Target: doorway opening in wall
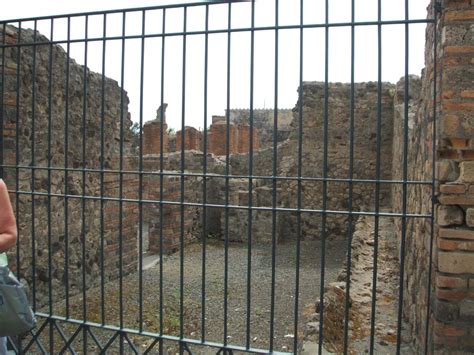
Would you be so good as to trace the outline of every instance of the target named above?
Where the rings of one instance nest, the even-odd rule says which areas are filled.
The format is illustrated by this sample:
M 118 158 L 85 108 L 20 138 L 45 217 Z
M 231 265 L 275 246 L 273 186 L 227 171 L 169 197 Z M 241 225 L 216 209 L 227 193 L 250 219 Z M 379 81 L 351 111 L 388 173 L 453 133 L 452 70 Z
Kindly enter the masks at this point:
M 29 353 L 117 353 L 316 353 L 326 351 L 339 353 L 419 351 L 426 343 L 413 336 L 410 318 L 423 319 L 423 332 L 429 333 L 427 304 L 412 314 L 410 301 L 417 283 L 429 299 L 430 245 L 418 255 L 411 253 L 413 231 L 423 230 L 432 236 L 433 205 L 416 205 L 433 192 L 433 146 L 414 144 L 416 136 L 433 143 L 434 119 L 430 80 L 436 73 L 432 53 L 424 57 L 425 32 L 432 42 L 436 12 L 421 1 L 345 1 L 345 7 L 326 0 L 228 2 L 224 0 L 0 21 L 1 57 L 1 168 L 11 192 L 18 222 L 19 244 L 10 259 L 17 274 L 31 286 L 31 303 L 40 324 L 18 342 L 9 341 L 14 350 Z M 424 271 L 413 275 L 413 266 Z

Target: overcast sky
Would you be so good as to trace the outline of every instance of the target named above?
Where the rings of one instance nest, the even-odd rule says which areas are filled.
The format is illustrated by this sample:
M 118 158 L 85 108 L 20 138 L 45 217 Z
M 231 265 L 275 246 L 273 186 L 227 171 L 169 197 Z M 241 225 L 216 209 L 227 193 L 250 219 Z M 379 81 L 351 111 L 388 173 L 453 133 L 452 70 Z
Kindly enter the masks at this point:
M 8 3 L 0 13 L 1 20 L 70 13 L 189 2 L 174 0 L 94 0 L 71 1 L 57 0 L 19 0 Z M 202 128 L 204 124 L 204 35 L 188 35 L 186 39 L 185 124 Z M 300 30 L 279 30 L 278 39 L 278 108 L 293 108 L 296 103 L 299 78 Z M 254 80 L 254 108 L 273 108 L 275 104 L 275 31 L 255 31 Z M 169 126 L 177 129 L 181 128 L 183 87 L 183 36 L 172 36 L 165 39 L 164 102 L 168 102 L 167 121 Z M 211 115 L 223 115 L 227 104 L 227 33 L 209 34 L 208 113 L 209 124 Z M 248 108 L 250 104 L 250 32 L 236 32 L 231 35 L 230 76 L 230 108 Z M 152 120 L 160 104 L 161 90 L 161 37 L 145 40 L 143 108 L 143 121 Z M 396 82 L 405 73 L 405 25 L 387 25 L 382 28 L 382 81 Z M 377 26 L 357 26 L 355 32 L 355 82 L 377 80 Z M 351 82 L 351 27 L 334 27 L 329 30 L 329 81 Z M 303 77 L 305 81 L 323 81 L 325 76 L 325 30 L 321 28 L 304 30 Z M 126 40 L 124 87 L 130 98 L 130 111 L 135 122 L 140 120 L 140 99 L 141 39 Z M 420 75 L 424 60 L 425 24 L 409 25 L 409 73 Z M 106 75 L 121 83 L 122 43 L 118 40 L 109 40 L 106 49 Z M 279 0 L 279 25 L 299 25 L 300 2 L 296 0 Z M 257 0 L 255 7 L 256 27 L 273 26 L 275 22 L 275 0 Z M 330 0 L 329 19 L 331 23 L 351 22 L 351 0 Z M 325 16 L 324 0 L 304 0 L 304 24 L 324 23 Z M 377 0 L 355 0 L 355 21 L 377 21 Z M 232 4 L 231 28 L 244 28 L 250 26 L 251 3 Z M 405 0 L 382 0 L 382 20 L 403 20 L 405 16 Z M 228 5 L 211 5 L 209 16 L 209 29 L 219 30 L 228 29 Z M 205 6 L 189 8 L 187 15 L 187 31 L 202 31 L 205 25 Z M 88 67 L 100 74 L 102 66 L 102 41 L 88 43 Z M 181 32 L 184 25 L 182 8 L 166 12 L 166 33 Z M 145 34 L 162 33 L 162 11 L 150 11 L 146 13 Z M 142 12 L 131 12 L 126 14 L 126 35 L 140 35 L 142 28 Z M 409 0 L 409 19 L 425 19 L 428 0 Z M 122 14 L 107 15 L 107 36 L 120 36 L 122 29 Z M 89 18 L 88 38 L 100 38 L 103 34 L 103 16 L 93 16 Z M 78 17 L 71 20 L 71 38 L 84 39 L 84 17 Z M 53 40 L 66 40 L 66 20 L 60 19 L 54 22 Z M 84 63 L 84 43 L 71 44 L 71 56 L 79 63 Z M 38 30 L 50 39 L 50 21 L 39 21 Z M 25 22 L 22 27 L 33 27 L 33 22 Z

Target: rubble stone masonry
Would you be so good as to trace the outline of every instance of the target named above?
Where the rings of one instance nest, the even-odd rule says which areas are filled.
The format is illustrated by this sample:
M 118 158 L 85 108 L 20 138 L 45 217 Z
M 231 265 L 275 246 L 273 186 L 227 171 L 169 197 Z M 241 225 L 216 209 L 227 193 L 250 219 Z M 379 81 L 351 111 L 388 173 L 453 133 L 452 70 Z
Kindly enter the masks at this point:
M 431 180 L 433 165 L 433 128 L 435 111 L 437 124 L 436 141 L 436 188 L 434 240 L 431 240 L 431 225 L 428 219 L 406 219 L 405 251 L 404 312 L 414 338 L 416 347 L 421 353 L 426 340 L 430 347 L 429 352 L 444 353 L 472 353 L 474 348 L 474 231 L 472 218 L 474 205 L 474 87 L 474 3 L 470 0 L 446 0 L 439 3 L 438 23 L 426 26 L 425 68 L 421 82 L 409 76 L 408 95 L 408 180 L 427 181 Z M 394 121 L 394 152 L 393 179 L 403 178 L 402 160 L 403 155 L 404 81 L 397 86 Z M 432 193 L 431 186 L 418 185 L 408 188 L 407 213 L 429 214 L 431 210 Z M 401 185 L 393 185 L 392 200 L 394 212 L 402 212 L 403 189 Z M 434 83 L 434 48 L 436 44 L 437 59 L 437 106 L 433 107 Z M 428 298 L 428 284 L 431 243 L 434 247 L 430 298 Z M 429 338 L 425 340 L 425 325 L 428 318 L 430 322 Z M 401 228 L 403 220 L 397 219 L 396 224 Z M 431 17 L 434 9 L 432 3 L 429 9 Z M 435 44 L 435 31 L 439 40 Z M 428 306 L 431 312 L 427 317 Z
M 446 0 L 441 2 L 442 10 L 437 26 L 440 41 L 438 45 L 438 68 L 439 102 L 437 107 L 438 131 L 437 193 L 438 198 L 435 235 L 436 235 L 434 274 L 434 298 L 433 321 L 434 331 L 433 338 L 435 349 L 447 352 L 456 350 L 474 353 L 474 226 L 472 217 L 474 210 L 474 30 L 474 2 L 469 0 Z M 432 47 L 432 42 L 428 42 L 427 48 Z M 427 67 L 433 66 L 428 62 Z

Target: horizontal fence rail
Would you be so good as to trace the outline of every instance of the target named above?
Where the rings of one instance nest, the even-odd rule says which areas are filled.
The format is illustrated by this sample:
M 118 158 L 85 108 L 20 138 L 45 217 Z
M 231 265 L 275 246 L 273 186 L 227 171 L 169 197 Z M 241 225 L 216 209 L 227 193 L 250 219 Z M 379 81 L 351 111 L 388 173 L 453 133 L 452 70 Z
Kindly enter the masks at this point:
M 346 13 L 328 1 L 218 1 L 48 16 L 0 21 L 1 86 L 0 91 L 1 175 L 8 185 L 17 218 L 18 244 L 9 255 L 11 269 L 28 284 L 30 301 L 40 324 L 25 336 L 9 339 L 8 345 L 15 353 L 304 353 L 360 353 L 428 351 L 434 199 L 434 176 L 436 117 L 436 44 L 421 79 L 413 75 L 412 58 L 424 54 L 418 39 L 433 30 L 438 15 L 431 5 L 426 20 L 409 0 L 393 4 L 374 0 L 371 13 L 359 0 L 346 1 Z M 406 275 L 407 265 L 411 265 L 414 230 L 425 230 L 430 239 L 423 266 L 429 273 L 421 287 L 428 300 L 421 312 L 425 345 L 412 340 L 407 320 L 412 275 Z M 414 144 L 416 136 L 426 137 L 426 146 Z M 434 93 L 430 91 L 428 72 L 434 77 Z

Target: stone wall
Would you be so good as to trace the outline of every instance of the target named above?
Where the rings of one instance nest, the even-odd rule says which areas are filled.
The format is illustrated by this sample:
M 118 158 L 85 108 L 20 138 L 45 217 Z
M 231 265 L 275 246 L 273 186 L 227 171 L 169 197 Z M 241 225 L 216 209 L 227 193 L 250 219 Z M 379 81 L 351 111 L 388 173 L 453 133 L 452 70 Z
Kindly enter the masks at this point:
M 83 287 L 82 276 L 85 272 L 86 286 L 98 279 L 102 246 L 106 254 L 115 255 L 105 259 L 106 278 L 113 278 L 118 272 L 117 264 L 119 239 L 123 242 L 123 254 L 136 255 L 136 221 L 135 206 L 108 201 L 101 204 L 100 195 L 116 197 L 121 189 L 123 194 L 132 193 L 135 182 L 124 175 L 121 183 L 119 173 L 104 174 L 104 188 L 101 192 L 101 174 L 94 170 L 102 167 L 110 171 L 119 170 L 120 142 L 123 142 L 123 155 L 131 150 L 129 129 L 131 123 L 128 111 L 128 96 L 114 81 L 92 72 L 70 59 L 61 47 L 49 44 L 48 39 L 37 32 L 27 29 L 21 31 L 21 50 L 14 46 L 19 42 L 18 29 L 7 25 L 4 33 L 0 31 L 0 38 L 9 46 L 4 51 L 3 69 L 5 74 L 3 84 L 4 164 L 17 165 L 21 168 L 4 168 L 4 177 L 10 189 L 19 192 L 11 198 L 18 212 L 20 259 L 19 271 L 22 277 L 34 282 L 38 304 L 45 303 L 49 281 L 53 283 L 53 298 L 64 294 L 66 279 L 71 292 Z M 126 272 L 136 268 L 136 258 L 126 257 L 122 266 Z M 101 145 L 101 120 L 103 124 L 103 145 Z M 35 40 L 44 44 L 33 46 Z M 30 262 L 34 254 L 34 269 Z M 122 231 L 117 229 L 120 220 Z M 102 108 L 102 87 L 104 103 Z M 81 196 L 89 196 L 84 201 Z M 69 83 L 66 88 L 66 75 Z M 101 219 L 102 206 L 104 212 Z M 104 237 L 102 244 L 101 233 Z
M 472 28 L 474 24 L 474 3 L 469 0 L 445 0 L 440 3 L 439 19 L 437 25 L 429 24 L 426 31 L 425 66 L 421 83 L 409 77 L 408 136 L 409 147 L 407 176 L 409 180 L 430 181 L 432 176 L 434 111 L 436 111 L 436 193 L 434 241 L 431 237 L 431 224 L 429 219 L 406 219 L 406 242 L 404 313 L 413 334 L 417 351 L 423 351 L 425 343 L 425 326 L 427 319 L 426 310 L 430 307 L 429 353 L 472 353 L 474 349 L 474 300 L 473 296 L 474 284 L 474 225 L 472 220 L 474 201 L 474 125 L 472 121 L 473 99 L 473 66 L 474 40 Z M 403 106 L 403 81 L 397 88 L 395 111 L 394 146 L 394 162 L 393 179 L 403 178 L 402 160 L 404 107 Z M 432 186 L 416 185 L 408 188 L 407 213 L 431 214 Z M 394 211 L 402 212 L 402 185 L 394 186 L 392 191 Z M 434 45 L 437 45 L 437 107 L 433 108 L 434 82 Z M 428 280 L 431 242 L 434 246 L 431 287 L 431 298 L 428 299 Z M 402 220 L 398 220 L 398 234 L 401 238 Z M 428 8 L 431 17 L 434 9 L 433 4 Z M 434 42 L 436 30 L 438 42 Z M 418 108 L 413 106 L 418 101 Z
M 359 83 L 354 85 L 352 172 L 351 171 L 351 133 L 350 84 L 332 83 L 328 85 L 327 169 L 324 173 L 324 112 L 325 90 L 324 83 L 316 82 L 305 82 L 299 91 L 302 102 L 296 105 L 289 141 L 279 146 L 278 155 L 280 159 L 278 169 L 279 175 L 293 177 L 298 176 L 298 136 L 302 131 L 302 145 L 301 176 L 309 179 L 302 181 L 302 209 L 323 210 L 324 184 L 320 178 L 329 177 L 326 189 L 327 202 L 326 209 L 336 211 L 346 211 L 349 206 L 349 189 L 352 188 L 352 201 L 354 210 L 373 210 L 375 183 L 359 182 L 355 181 L 351 184 L 337 179 L 360 179 L 375 180 L 376 175 L 377 103 L 377 83 Z M 382 179 L 389 179 L 392 153 L 393 97 L 394 84 L 384 83 L 381 92 L 381 149 L 380 156 Z M 296 208 L 298 183 L 294 180 L 279 182 L 281 206 Z M 303 236 L 318 237 L 321 232 L 321 213 L 312 214 L 302 214 Z M 342 215 L 329 215 L 327 221 L 328 234 L 345 234 L 347 218 Z M 389 202 L 389 188 L 382 184 L 380 199 L 381 204 Z M 299 127 L 300 105 L 303 125 Z
M 269 148 L 273 146 L 273 137 L 275 113 L 274 109 L 255 109 L 252 111 L 253 125 L 259 133 L 259 143 L 262 148 Z M 291 129 L 290 125 L 293 119 L 293 113 L 291 109 L 277 109 L 277 143 L 281 143 L 287 139 L 290 133 Z M 229 118 L 230 122 L 238 124 L 249 124 L 250 120 L 250 109 L 229 109 Z
M 473 217 L 474 211 L 474 88 L 473 84 L 474 72 L 473 62 L 474 54 L 474 2 L 466 0 L 462 1 L 444 0 L 442 4 L 443 8 L 438 24 L 438 30 L 440 41 L 438 45 L 438 81 L 439 87 L 438 122 L 438 139 L 437 188 L 438 200 L 436 222 L 436 253 L 434 275 L 435 286 L 434 299 L 434 343 L 437 349 L 450 352 L 456 349 L 470 353 L 474 351 L 474 225 Z

